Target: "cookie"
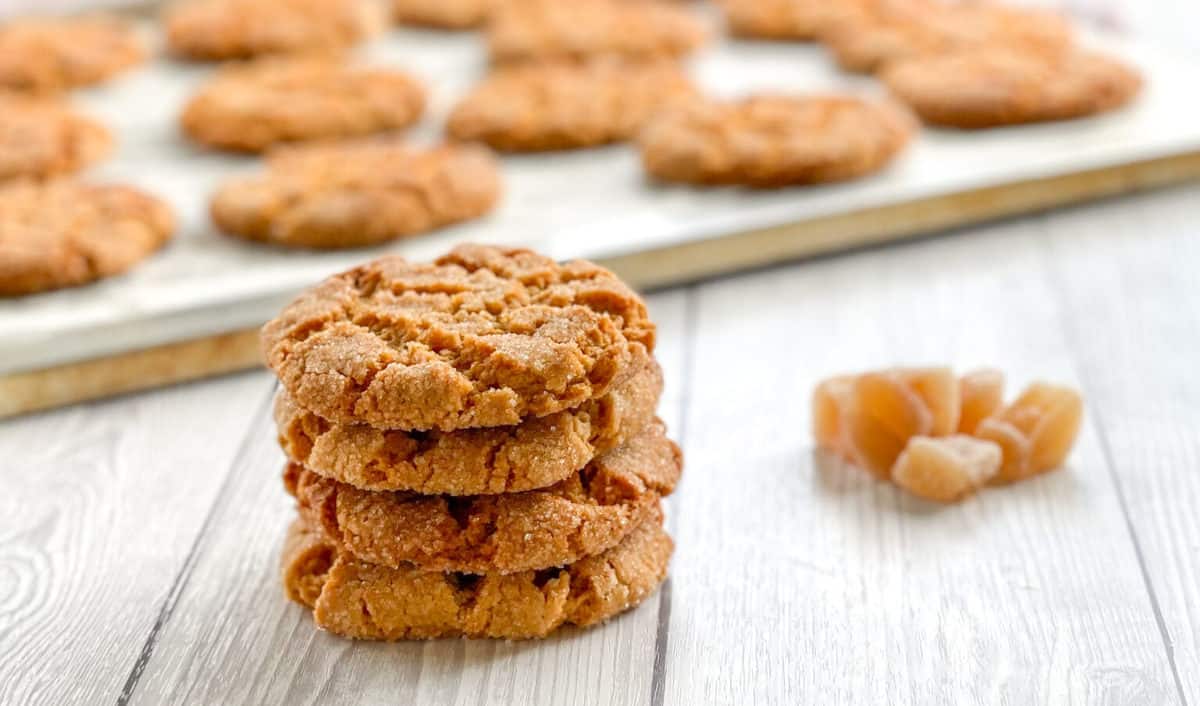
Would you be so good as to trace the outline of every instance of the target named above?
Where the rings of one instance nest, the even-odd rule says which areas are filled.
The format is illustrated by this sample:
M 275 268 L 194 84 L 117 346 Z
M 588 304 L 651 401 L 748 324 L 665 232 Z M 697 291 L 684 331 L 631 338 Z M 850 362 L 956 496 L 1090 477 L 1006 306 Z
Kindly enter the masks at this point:
M 280 444 L 290 459 L 326 477 L 367 490 L 403 490 L 427 494 L 468 495 L 510 493 L 545 487 L 566 479 L 599 454 L 612 449 L 641 432 L 652 420 L 662 388 L 662 371 L 652 357 L 642 352 L 631 373 L 616 381 L 606 395 L 569 410 L 527 420 L 517 426 L 459 430 L 451 433 L 387 431 L 360 424 L 336 425 L 298 407 L 284 390 L 276 398 L 275 412 Z
M 479 147 L 446 145 L 428 149 L 412 147 L 392 138 L 278 148 L 270 152 L 264 175 L 235 178 L 225 183 L 213 196 L 209 208 L 215 224 L 227 234 L 281 246 L 323 249 L 362 247 L 419 234 L 483 216 L 497 204 L 501 190 L 498 165 L 490 153 Z
M 22 180 L 0 187 L 0 295 L 19 295 L 79 285 L 126 271 L 163 245 L 174 231 L 174 218 L 170 208 L 160 200 L 131 187 L 111 185 L 88 185 L 59 179 L 41 183 Z
M 142 61 L 146 55 L 143 43 L 131 25 L 112 18 L 98 17 L 68 19 L 30 18 L 0 23 L 0 87 L 33 92 L 51 92 L 100 83 Z
M 756 187 L 775 187 L 796 184 L 812 184 L 857 178 L 881 169 L 895 157 L 907 143 L 913 131 L 912 119 L 901 107 L 883 102 L 871 102 L 850 97 L 824 96 L 809 97 L 759 96 L 733 102 L 699 101 L 663 112 L 649 122 L 638 137 L 643 164 L 649 174 L 661 180 L 699 184 L 741 184 Z
M 164 22 L 168 49 L 173 55 L 196 60 L 228 60 L 275 54 L 337 52 L 348 48 L 378 32 L 386 22 L 382 6 L 373 0 L 185 0 L 166 11 Z
M 982 3 L 947 4 L 928 0 L 889 1 L 862 5 L 859 11 L 847 13 L 823 29 L 821 39 L 843 69 L 858 72 L 872 72 L 880 70 L 890 62 L 918 56 L 935 54 L 994 43 L 1017 45 L 1031 50 L 1064 49 L 1072 44 L 1072 33 L 1069 23 L 1059 14 L 1047 11 Z
M 572 408 L 605 394 L 635 360 L 634 347 L 653 350 L 655 331 L 643 301 L 611 272 L 583 260 L 561 264 L 525 249 L 462 244 L 431 264 L 413 263 L 397 256 L 385 257 L 334 276 L 297 298 L 262 329 L 263 356 L 295 403 L 334 423 L 363 423 L 382 428 L 418 430 L 505 426 Z
M 42 178 L 76 172 L 106 156 L 111 151 L 112 141 L 110 133 L 104 126 L 75 112 L 65 103 L 55 100 L 0 90 L 0 181 L 20 177 Z
M 299 521 L 292 525 L 284 547 L 282 569 L 285 592 L 290 599 L 313 610 L 315 625 L 344 637 L 378 640 L 427 639 L 456 636 L 508 639 L 541 638 L 567 623 L 584 627 L 605 621 L 645 600 L 665 578 L 674 545 L 657 518 L 651 518 L 613 548 L 564 567 L 507 574 L 474 575 L 423 571 L 414 567 L 394 568 L 370 564 L 341 553 L 316 530 Z
M 476 573 L 507 573 L 561 566 L 609 549 L 656 512 L 660 498 L 672 493 L 682 470 L 682 456 L 678 447 L 666 438 L 663 423 L 655 422 L 627 443 L 596 458 L 567 479 L 547 488 L 519 493 L 460 497 L 363 490 L 319 475 L 289 462 L 284 479 L 297 498 L 300 515 L 321 530 L 340 550 L 369 563 L 395 567 L 410 563 L 424 570 Z
M 1130 102 L 1139 92 L 1142 82 L 1138 72 L 1114 58 L 1090 51 L 1038 52 L 1007 47 L 995 46 L 895 62 L 880 75 L 894 95 L 905 102 L 928 124 L 961 128 L 982 128 L 1014 124 L 1077 118 L 1116 109 Z
M 522 0 L 502 4 L 494 10 L 487 27 L 487 39 L 490 56 L 494 62 L 564 59 L 579 59 L 601 55 L 616 55 L 635 58 L 680 57 L 693 51 L 706 41 L 706 33 L 702 25 L 683 8 L 664 3 L 625 2 L 609 0 Z
M 696 91 L 680 66 L 670 60 L 654 60 L 645 62 L 600 59 L 578 63 L 556 62 L 519 65 L 497 69 L 459 103 L 448 118 L 447 131 L 454 138 L 467 141 L 482 141 L 495 148 L 507 151 L 534 151 L 568 149 L 600 145 L 629 139 L 654 112 L 677 101 L 694 96 Z
M 778 40 L 811 40 L 817 38 L 822 28 L 840 11 L 841 5 L 827 0 L 721 0 L 720 5 L 729 31 L 732 35 L 744 38 Z
M 497 0 L 391 0 L 392 14 L 398 23 L 451 30 L 459 30 L 475 28 L 484 24 L 491 8 Z

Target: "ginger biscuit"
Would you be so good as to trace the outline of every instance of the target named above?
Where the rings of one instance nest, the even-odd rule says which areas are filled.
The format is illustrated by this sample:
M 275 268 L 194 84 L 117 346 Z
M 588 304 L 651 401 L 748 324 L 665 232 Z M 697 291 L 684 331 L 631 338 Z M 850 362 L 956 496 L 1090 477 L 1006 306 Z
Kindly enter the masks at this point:
M 303 145 L 269 151 L 265 174 L 231 179 L 214 194 L 210 206 L 211 216 L 219 229 L 233 236 L 282 246 L 325 249 L 360 247 L 415 235 L 485 215 L 496 205 L 501 193 L 499 169 L 493 156 L 481 147 L 445 145 L 426 149 L 412 147 L 393 139 L 365 139 L 342 143 Z
M 829 23 L 822 33 L 821 39 L 843 69 L 858 72 L 876 72 L 893 61 L 997 43 L 1021 47 L 1031 50 L 1060 50 L 1071 45 L 1073 36 L 1069 23 L 1059 14 L 1042 10 L 1009 7 L 984 3 L 948 4 L 926 0 L 893 1 L 862 5 L 859 11 L 846 13 L 837 21 Z
M 826 0 L 721 0 L 720 4 L 729 32 L 736 37 L 755 39 L 784 40 L 815 40 L 823 27 L 838 16 L 844 4 L 850 4 L 849 0 L 839 3 Z
M 31 92 L 53 92 L 100 83 L 142 61 L 146 55 L 143 43 L 131 25 L 113 18 L 101 17 L 84 17 L 67 19 L 29 18 L 0 23 L 0 87 Z
M 471 29 L 483 25 L 488 17 L 488 13 L 497 0 L 392 0 L 391 4 L 393 17 L 399 23 L 440 29 L 455 30 Z
M 600 145 L 630 139 L 651 114 L 670 104 L 694 96 L 696 90 L 680 66 L 670 60 L 632 61 L 599 59 L 580 63 L 554 62 L 516 65 L 497 69 L 460 102 L 449 117 L 447 131 L 454 138 L 469 141 L 482 141 L 497 149 L 508 151 L 534 151 L 568 149 Z
M 181 116 L 182 130 L 195 141 L 221 149 L 258 153 L 276 144 L 327 138 L 355 137 L 408 127 L 419 119 L 425 103 L 425 92 L 418 80 L 399 70 L 355 66 L 336 61 L 305 59 L 274 59 L 225 68 L 190 100 Z
M 65 103 L 53 99 L 0 90 L 0 181 L 20 177 L 43 178 L 75 172 L 100 160 L 110 152 L 112 145 L 111 135 L 103 125 L 74 111 Z
M 585 627 L 607 620 L 645 601 L 665 578 L 674 546 L 657 517 L 651 517 L 610 550 L 559 568 L 504 574 L 477 575 L 423 571 L 409 565 L 397 568 L 365 563 L 339 551 L 315 529 L 298 520 L 291 526 L 284 546 L 282 566 L 284 590 L 290 599 L 312 609 L 316 625 L 344 637 L 378 640 L 427 639 L 456 636 L 509 639 L 543 638 L 565 623 Z
M 297 406 L 283 390 L 276 399 L 275 413 L 280 443 L 289 458 L 318 474 L 366 490 L 399 491 L 460 496 L 519 492 L 544 487 L 563 481 L 598 455 L 619 446 L 651 424 L 662 387 L 662 370 L 649 354 L 640 353 L 641 363 L 634 363 L 631 373 L 616 381 L 605 396 L 585 402 L 577 408 L 527 420 L 516 426 L 412 433 L 396 430 L 379 430 L 364 424 L 333 424 Z
M 776 187 L 795 184 L 812 184 L 851 179 L 878 171 L 891 161 L 908 142 L 913 131 L 913 120 L 904 109 L 891 103 L 836 96 L 793 97 L 761 95 L 733 102 L 699 101 L 662 112 L 647 124 L 638 138 L 643 164 L 649 174 L 661 180 L 699 184 L 739 184 L 757 187 Z
M 164 22 L 168 48 L 174 55 L 195 60 L 218 60 L 241 59 L 273 54 L 339 52 L 356 44 L 381 30 L 385 22 L 382 6 L 373 0 L 185 0 L 166 11 Z
M 665 436 L 665 427 L 658 421 L 624 445 L 599 456 L 569 478 L 547 488 L 519 493 L 459 497 L 362 490 L 321 476 L 290 462 L 284 477 L 297 498 L 300 515 L 310 524 L 321 527 L 325 536 L 342 551 L 369 563 L 395 567 L 411 564 L 424 570 L 478 573 L 507 573 L 561 566 L 609 549 L 658 511 L 659 500 L 673 491 L 683 467 L 680 449 Z
M 292 302 L 262 330 L 264 357 L 296 404 L 334 423 L 364 423 L 381 428 L 449 431 L 470 427 L 515 425 L 530 416 L 540 417 L 576 407 L 607 392 L 635 361 L 634 348 L 653 350 L 655 331 L 643 301 L 611 272 L 583 260 L 561 264 L 528 250 L 463 244 L 429 265 L 394 256 L 381 258 L 328 279 Z
M 1114 58 L 1090 51 L 1037 52 L 1007 47 L 994 46 L 894 62 L 880 76 L 895 96 L 909 105 L 926 123 L 961 128 L 983 128 L 1015 124 L 1078 118 L 1116 109 L 1130 102 L 1139 92 L 1143 81 L 1137 71 Z
M 502 4 L 493 10 L 487 28 L 487 41 L 493 62 L 526 61 L 542 61 L 554 59 L 579 59 L 601 55 L 616 55 L 634 58 L 680 57 L 697 49 L 706 39 L 706 30 L 686 9 L 666 3 L 627 2 L 608 0 L 523 0 Z
M 19 295 L 79 285 L 126 271 L 163 245 L 170 238 L 175 226 L 172 210 L 160 200 L 131 187 L 112 185 L 88 185 L 66 180 L 39 182 L 21 180 L 0 187 L 0 295 Z

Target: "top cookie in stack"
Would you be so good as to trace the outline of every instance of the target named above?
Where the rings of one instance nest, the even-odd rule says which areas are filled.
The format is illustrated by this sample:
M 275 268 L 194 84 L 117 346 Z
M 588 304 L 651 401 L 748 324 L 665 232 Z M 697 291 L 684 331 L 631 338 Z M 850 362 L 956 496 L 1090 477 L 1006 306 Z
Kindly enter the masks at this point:
M 682 470 L 681 454 L 653 413 L 662 388 L 661 370 L 653 358 L 655 331 L 643 301 L 611 272 L 587 262 L 558 263 L 528 250 L 463 245 L 429 265 L 390 256 L 332 277 L 296 300 L 263 330 L 264 353 L 283 385 L 275 407 L 280 441 L 289 458 L 284 484 L 298 500 L 299 515 L 284 553 L 284 578 L 289 596 L 313 609 L 317 625 L 353 638 L 398 639 L 461 635 L 513 638 L 542 636 L 566 622 L 587 626 L 641 602 L 664 578 L 672 544 L 661 528 L 660 498 L 672 492 Z

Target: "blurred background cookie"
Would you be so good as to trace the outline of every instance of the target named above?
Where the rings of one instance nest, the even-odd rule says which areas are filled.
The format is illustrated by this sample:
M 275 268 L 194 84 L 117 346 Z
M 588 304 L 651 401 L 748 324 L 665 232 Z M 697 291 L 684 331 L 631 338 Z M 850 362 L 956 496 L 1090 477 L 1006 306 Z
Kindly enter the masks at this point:
M 0 295 L 18 295 L 78 285 L 124 272 L 162 246 L 171 236 L 176 227 L 172 210 L 157 198 L 131 187 L 116 185 L 89 185 L 67 180 L 56 180 L 44 183 L 22 180 L 0 187 Z
M 480 26 L 486 21 L 491 6 L 495 4 L 496 0 L 391 0 L 392 16 L 397 23 L 444 29 L 468 29 Z
M 305 58 L 264 60 L 224 69 L 189 101 L 180 119 L 183 132 L 199 143 L 227 150 L 257 152 L 275 144 L 324 138 L 352 137 L 408 127 L 419 118 L 425 104 L 425 91 L 415 78 L 399 70 L 348 65 L 335 60 Z
M 101 124 L 76 112 L 64 102 L 55 99 L 30 96 L 0 89 L 0 181 L 17 177 L 41 178 L 75 172 L 103 158 L 111 151 L 112 139 L 108 130 Z
M 632 137 L 648 117 L 663 107 L 695 95 L 696 90 L 681 67 L 669 60 L 629 61 L 610 58 L 600 58 L 581 63 L 561 62 L 516 65 L 497 69 L 477 86 L 455 107 L 448 120 L 447 132 L 456 139 L 483 142 L 504 151 L 534 151 L 578 148 L 626 140 Z
M 384 8 L 374 0 L 184 0 L 168 10 L 163 18 L 169 51 L 179 56 L 199 60 L 217 60 L 246 58 L 267 54 L 337 51 L 352 46 L 380 30 L 385 22 Z
M 720 0 L 719 4 L 729 32 L 735 37 L 780 40 L 811 40 L 817 38 L 821 28 L 841 11 L 844 5 L 851 4 L 853 0 L 839 3 L 828 0 Z
M 499 169 L 493 157 L 484 148 L 447 145 L 423 150 L 398 141 L 377 139 L 279 149 L 270 153 L 265 174 L 231 180 L 214 195 L 211 205 L 212 218 L 223 231 L 235 236 L 287 246 L 313 248 L 342 248 L 363 246 L 425 232 L 450 224 L 482 216 L 494 207 L 501 193 Z
M 903 108 L 886 102 L 873 102 L 845 96 L 800 97 L 764 95 L 731 102 L 697 101 L 662 112 L 647 124 L 638 140 L 644 167 L 649 174 L 662 180 L 704 184 L 741 184 L 759 187 L 822 183 L 856 178 L 879 170 L 901 151 L 913 132 L 913 120 Z
M 120 20 L 104 17 L 82 17 L 78 18 L 27 18 L 0 23 L 0 87 L 39 92 L 57 91 L 100 83 L 142 61 L 145 55 L 143 43 L 132 26 Z

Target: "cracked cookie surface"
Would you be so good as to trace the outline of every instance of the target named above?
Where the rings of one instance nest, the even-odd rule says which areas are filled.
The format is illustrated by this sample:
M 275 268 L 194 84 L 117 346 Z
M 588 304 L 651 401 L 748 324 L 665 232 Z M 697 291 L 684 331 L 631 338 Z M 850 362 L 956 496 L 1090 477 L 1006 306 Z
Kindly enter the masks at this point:
M 1042 53 L 1005 47 L 992 47 L 896 62 L 881 73 L 881 78 L 896 97 L 905 102 L 926 122 L 936 125 L 966 128 L 980 128 L 1082 117 L 1116 109 L 1130 102 L 1140 90 L 1143 81 L 1137 71 L 1115 59 L 1098 53 L 1078 50 Z
M 525 421 L 515 426 L 412 433 L 398 430 L 382 430 L 363 424 L 335 425 L 297 406 L 283 390 L 276 398 L 275 415 L 281 446 L 290 459 L 327 478 L 367 490 L 401 490 L 433 495 L 475 495 L 519 492 L 549 486 L 567 478 L 597 456 L 624 443 L 651 423 L 663 385 L 661 369 L 653 358 L 636 348 L 632 371 L 615 382 L 607 394 L 572 409 Z
M 48 182 L 19 181 L 0 187 L 0 295 L 18 295 L 84 284 L 108 276 L 124 272 L 162 246 L 172 235 L 175 225 L 173 213 L 163 201 L 131 187 L 116 185 L 89 185 L 67 180 L 53 180 Z
M 741 184 L 758 187 L 821 183 L 861 177 L 881 169 L 897 155 L 908 142 L 913 131 L 913 118 L 901 107 L 888 102 L 873 102 L 850 97 L 828 96 L 800 97 L 764 95 L 733 102 L 697 101 L 664 111 L 649 122 L 637 138 L 645 171 L 661 180 L 700 184 Z
M 75 172 L 101 159 L 111 151 L 112 141 L 110 133 L 103 125 L 74 111 L 64 102 L 0 90 L 0 180 L 22 177 L 41 178 Z
M 396 139 L 360 139 L 345 143 L 279 147 L 268 153 L 266 172 L 258 176 L 239 177 L 226 182 L 213 197 L 209 208 L 215 224 L 227 234 L 281 246 L 324 249 L 361 247 L 410 236 L 482 216 L 495 207 L 501 192 L 499 168 L 493 156 L 484 148 L 467 145 L 445 145 L 428 149 L 411 147 Z
M 332 277 L 295 300 L 262 329 L 263 355 L 295 403 L 332 422 L 369 424 L 380 428 L 422 430 L 516 425 L 529 416 L 546 416 L 604 395 L 635 359 L 633 346 L 653 351 L 655 331 L 643 301 L 611 272 L 583 260 L 561 264 L 528 250 L 463 244 L 429 265 L 389 256 Z
M 644 601 L 665 578 L 673 548 L 658 516 L 642 524 L 614 548 L 560 568 L 509 574 L 472 575 L 422 571 L 413 567 L 393 568 L 364 563 L 341 553 L 315 529 L 298 520 L 292 525 L 284 545 L 282 570 L 285 592 L 292 600 L 312 609 L 316 625 L 344 637 L 378 640 L 428 639 L 455 636 L 510 639 L 541 638 L 567 623 L 583 627 L 602 622 Z
M 679 57 L 694 51 L 707 39 L 702 25 L 685 9 L 665 3 L 614 2 L 610 0 L 574 0 L 568 3 L 557 0 L 524 0 L 500 5 L 493 12 L 487 25 L 487 41 L 493 62 L 542 61 L 553 59 L 580 59 L 596 56 L 614 55 L 634 58 Z
M 673 491 L 683 467 L 679 447 L 666 438 L 664 425 L 658 421 L 625 444 L 598 457 L 569 478 L 548 488 L 517 493 L 461 497 L 420 495 L 412 493 L 365 491 L 318 475 L 290 462 L 285 471 L 285 483 L 297 498 L 300 516 L 316 527 L 342 551 L 368 563 L 397 567 L 408 563 L 425 570 L 465 572 L 475 574 L 515 572 L 561 566 L 609 549 L 657 511 L 659 500 Z
M 226 150 L 259 152 L 275 144 L 329 138 L 355 137 L 408 127 L 419 119 L 425 103 L 425 91 L 417 80 L 403 71 L 347 64 L 336 60 L 304 59 L 271 59 L 223 69 L 188 102 L 181 116 L 181 126 L 188 136 L 200 143 Z
M 132 26 L 115 18 L 99 17 L 83 17 L 66 19 L 36 18 L 18 19 L 0 24 L 0 87 L 33 92 L 53 92 L 100 83 L 142 61 L 145 55 L 143 43 Z
M 174 55 L 197 60 L 217 60 L 240 59 L 272 54 L 333 52 L 344 50 L 378 32 L 385 25 L 385 15 L 381 6 L 372 0 L 185 0 L 166 11 L 164 22 L 168 48 Z
M 674 102 L 695 96 L 696 90 L 678 63 L 667 60 L 637 61 L 614 60 L 610 58 L 581 62 L 552 62 L 501 67 L 488 76 L 457 105 L 449 117 L 447 128 L 450 135 L 461 140 L 484 142 L 497 149 L 508 151 L 535 151 L 567 149 L 605 144 L 629 139 L 654 112 Z

